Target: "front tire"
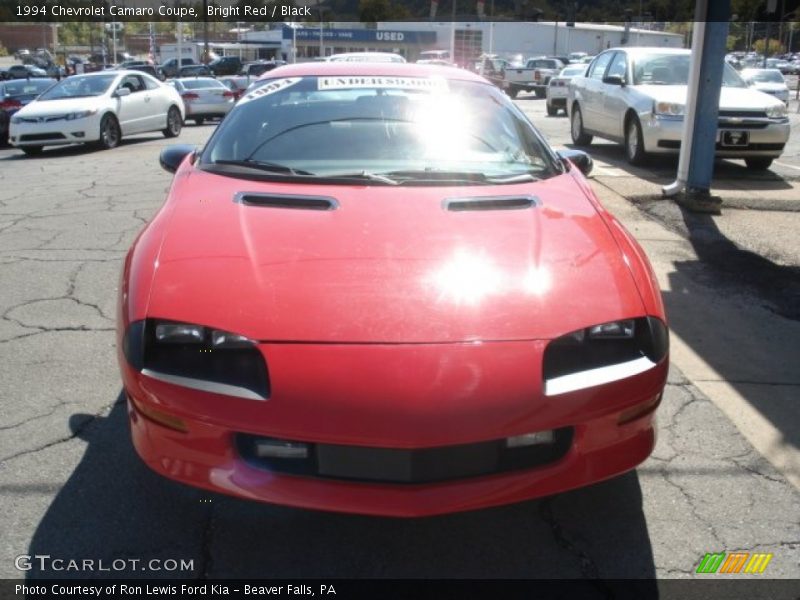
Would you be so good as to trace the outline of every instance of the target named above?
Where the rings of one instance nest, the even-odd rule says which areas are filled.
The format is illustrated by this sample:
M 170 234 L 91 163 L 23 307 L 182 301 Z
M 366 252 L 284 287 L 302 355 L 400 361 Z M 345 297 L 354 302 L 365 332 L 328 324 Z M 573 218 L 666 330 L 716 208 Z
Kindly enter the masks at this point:
M 43 150 L 43 146 L 26 146 L 21 148 L 24 153 L 29 156 L 36 156 L 41 154 Z
M 744 159 L 748 169 L 760 171 L 767 170 L 771 165 L 773 161 L 773 158 L 763 157 L 753 157 Z
M 118 146 L 121 140 L 121 132 L 116 118 L 112 114 L 107 114 L 102 117 L 100 128 L 100 138 L 97 144 L 98 148 L 105 150 L 112 149 Z
M 517 96 L 520 90 L 515 86 L 510 86 L 507 92 L 510 98 L 515 99 Z
M 646 153 L 644 147 L 643 137 L 640 123 L 637 117 L 631 116 L 628 120 L 626 127 L 625 142 L 625 147 L 626 157 L 629 163 L 633 165 L 642 165 L 646 159 Z
M 545 98 L 546 96 L 546 89 L 537 88 L 534 90 L 537 98 Z
M 167 116 L 167 126 L 162 132 L 166 138 L 174 138 L 179 136 L 182 126 L 182 122 L 180 112 L 175 106 L 171 106 L 168 111 Z
M 573 107 L 571 122 L 571 137 L 574 144 L 578 146 L 587 146 L 592 143 L 593 136 L 586 133 L 583 127 L 582 114 L 578 105 L 577 104 Z
M 549 103 L 547 103 L 546 107 L 548 116 L 556 116 L 558 113 L 559 109 L 555 106 L 554 106 Z
M 203 125 L 205 119 L 201 117 L 202 118 L 195 118 L 194 120 L 196 125 L 199 126 Z

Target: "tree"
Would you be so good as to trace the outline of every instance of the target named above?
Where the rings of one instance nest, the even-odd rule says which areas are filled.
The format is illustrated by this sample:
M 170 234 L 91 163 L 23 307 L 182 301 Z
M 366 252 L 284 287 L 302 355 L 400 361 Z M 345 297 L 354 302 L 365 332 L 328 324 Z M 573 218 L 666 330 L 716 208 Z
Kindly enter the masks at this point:
M 769 39 L 769 45 L 767 49 L 767 56 L 770 56 L 778 54 L 783 53 L 783 45 L 776 39 Z M 760 39 L 755 41 L 753 46 L 755 51 L 760 54 L 764 54 L 765 44 L 765 39 Z

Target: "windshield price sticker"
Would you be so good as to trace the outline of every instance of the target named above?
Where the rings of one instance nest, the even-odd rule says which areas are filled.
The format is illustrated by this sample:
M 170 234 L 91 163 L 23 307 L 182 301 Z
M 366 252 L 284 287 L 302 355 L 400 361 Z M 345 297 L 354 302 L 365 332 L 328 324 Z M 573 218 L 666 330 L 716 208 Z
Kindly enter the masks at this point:
M 371 88 L 407 89 L 437 91 L 443 91 L 447 89 L 447 81 L 443 78 L 395 77 L 371 76 L 340 76 L 336 77 L 318 77 L 318 90 Z
M 303 79 L 298 77 L 296 78 L 285 78 L 272 81 L 261 86 L 248 93 L 240 99 L 239 104 L 242 104 L 248 101 L 270 95 L 283 90 L 296 84 Z

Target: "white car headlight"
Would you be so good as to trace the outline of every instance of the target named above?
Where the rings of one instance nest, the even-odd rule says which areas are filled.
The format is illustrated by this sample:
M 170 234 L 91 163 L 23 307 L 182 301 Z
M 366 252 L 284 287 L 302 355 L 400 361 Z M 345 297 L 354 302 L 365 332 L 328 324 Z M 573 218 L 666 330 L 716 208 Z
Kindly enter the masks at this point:
M 784 118 L 787 116 L 787 109 L 785 104 L 781 103 L 766 108 L 766 113 L 767 117 L 775 119 Z
M 88 117 L 97 113 L 97 109 L 91 109 L 93 110 L 76 111 L 78 112 L 68 113 L 65 117 L 66 120 L 75 120 Z
M 681 103 L 661 102 L 656 102 L 655 104 L 654 111 L 656 115 L 677 116 L 683 116 L 685 112 L 685 105 Z

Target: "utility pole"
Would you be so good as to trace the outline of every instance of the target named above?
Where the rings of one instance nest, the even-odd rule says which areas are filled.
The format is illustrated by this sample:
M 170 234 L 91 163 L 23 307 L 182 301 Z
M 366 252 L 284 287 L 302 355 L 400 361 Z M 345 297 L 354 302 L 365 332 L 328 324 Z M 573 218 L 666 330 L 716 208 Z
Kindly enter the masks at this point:
M 455 27 L 456 5 L 456 0 L 452 0 L 451 15 L 451 29 L 450 52 L 450 60 L 456 65 L 455 56 L 455 49 L 456 31 Z

